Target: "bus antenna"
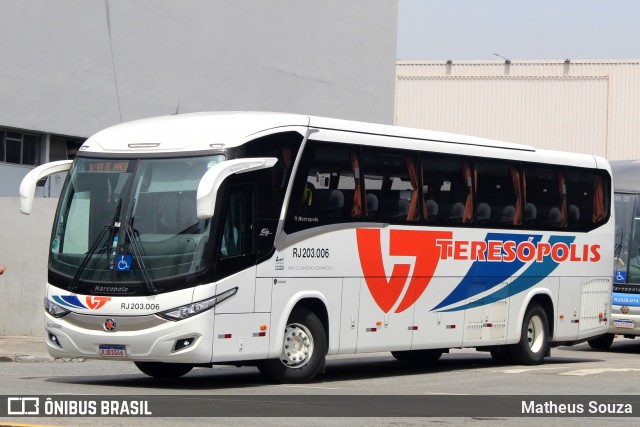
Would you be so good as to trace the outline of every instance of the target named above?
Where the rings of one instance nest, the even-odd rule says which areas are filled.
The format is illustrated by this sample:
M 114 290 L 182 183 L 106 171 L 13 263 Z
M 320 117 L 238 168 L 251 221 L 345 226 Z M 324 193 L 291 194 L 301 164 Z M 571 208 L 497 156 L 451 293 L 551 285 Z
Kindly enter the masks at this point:
M 177 107 L 175 113 L 172 115 L 177 115 L 179 114 L 179 110 L 180 104 L 181 99 L 179 99 Z

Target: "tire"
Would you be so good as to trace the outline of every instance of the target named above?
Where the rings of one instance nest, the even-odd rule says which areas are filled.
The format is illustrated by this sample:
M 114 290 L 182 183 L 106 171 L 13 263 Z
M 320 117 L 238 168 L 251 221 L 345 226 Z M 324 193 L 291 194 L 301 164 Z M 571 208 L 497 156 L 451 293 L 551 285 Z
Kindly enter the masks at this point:
M 134 362 L 138 369 L 145 374 L 152 377 L 162 379 L 177 378 L 186 374 L 192 370 L 193 366 L 188 364 L 153 362 Z
M 433 363 L 437 361 L 442 355 L 445 351 L 442 349 L 429 349 L 425 350 L 396 351 L 391 352 L 392 356 L 400 361 L 414 362 L 421 363 Z
M 549 351 L 549 328 L 548 319 L 545 310 L 538 304 L 532 303 L 528 308 L 523 320 L 520 342 L 510 347 L 510 355 L 514 362 L 526 365 L 533 365 L 541 363 Z
M 289 317 L 285 331 L 281 354 L 278 359 L 271 359 L 262 361 L 258 365 L 260 372 L 270 380 L 280 383 L 306 383 L 312 380 L 324 367 L 328 346 L 327 338 L 324 327 L 318 317 L 312 312 L 305 308 L 299 307 L 294 309 Z
M 605 334 L 598 337 L 588 340 L 588 343 L 591 348 L 596 349 L 603 350 L 607 349 L 611 346 L 615 336 L 614 334 Z

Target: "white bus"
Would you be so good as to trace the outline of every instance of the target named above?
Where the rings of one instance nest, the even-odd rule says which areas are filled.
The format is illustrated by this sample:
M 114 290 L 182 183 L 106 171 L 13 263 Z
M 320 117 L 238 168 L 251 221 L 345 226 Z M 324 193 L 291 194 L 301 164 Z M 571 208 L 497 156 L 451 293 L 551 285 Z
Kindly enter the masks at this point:
M 606 349 L 610 347 L 616 334 L 633 339 L 640 334 L 640 161 L 612 161 L 610 165 L 613 173 L 614 189 L 615 223 L 614 267 L 611 323 L 609 333 L 589 340 L 589 346 L 598 349 Z
M 307 116 L 272 113 L 197 113 L 133 121 L 104 130 L 87 139 L 74 161 L 45 164 L 32 171 L 21 184 L 21 211 L 30 213 L 35 184 L 48 174 L 69 170 L 54 221 L 49 256 L 45 322 L 47 348 L 53 356 L 129 360 L 153 377 L 179 377 L 195 367 L 218 364 L 257 365 L 261 372 L 277 382 L 306 382 L 323 370 L 326 355 L 389 351 L 399 360 L 433 362 L 451 348 L 471 347 L 490 352 L 496 360 L 528 364 L 540 363 L 554 345 L 582 342 L 609 330 L 614 227 L 610 168 L 604 158 L 540 150 L 527 146 L 451 134 Z

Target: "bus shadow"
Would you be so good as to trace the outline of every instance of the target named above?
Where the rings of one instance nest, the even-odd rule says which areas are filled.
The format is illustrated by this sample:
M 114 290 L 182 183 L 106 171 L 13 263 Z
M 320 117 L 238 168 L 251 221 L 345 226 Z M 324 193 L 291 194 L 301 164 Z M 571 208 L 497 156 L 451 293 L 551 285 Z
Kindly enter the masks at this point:
M 598 354 L 616 353 L 625 354 L 640 354 L 640 339 L 616 338 L 610 347 L 606 349 L 595 349 L 590 347 L 586 342 L 575 346 L 561 347 L 563 350 L 579 352 L 590 352 Z
M 325 373 L 317 376 L 311 384 L 322 385 L 330 387 L 331 383 L 392 377 L 408 377 L 417 375 L 445 373 L 459 371 L 493 368 L 510 369 L 520 365 L 502 364 L 495 362 L 488 353 L 477 352 L 462 354 L 444 355 L 439 361 L 432 364 L 399 361 L 390 356 L 331 358 L 327 360 Z M 46 382 L 112 387 L 126 388 L 190 390 L 213 390 L 261 387 L 275 385 L 264 378 L 255 367 L 245 367 L 217 366 L 212 369 L 204 368 L 196 368 L 185 376 L 177 379 L 155 379 L 142 374 L 91 376 L 71 376 L 48 378 Z M 603 359 L 588 358 L 550 357 L 545 360 L 545 365 L 599 362 Z

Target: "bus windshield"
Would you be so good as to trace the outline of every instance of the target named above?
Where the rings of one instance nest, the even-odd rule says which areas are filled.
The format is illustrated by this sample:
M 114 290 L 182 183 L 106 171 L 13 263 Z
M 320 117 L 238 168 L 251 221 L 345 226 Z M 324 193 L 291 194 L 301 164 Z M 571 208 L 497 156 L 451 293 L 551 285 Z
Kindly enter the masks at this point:
M 205 246 L 209 238 L 211 220 L 198 220 L 196 214 L 196 193 L 200 179 L 209 168 L 224 160 L 223 154 L 210 156 L 163 159 L 131 159 L 77 158 L 66 183 L 60 202 L 51 240 L 49 267 L 51 276 L 60 278 L 58 286 L 65 288 L 71 282 L 83 289 L 89 282 L 97 293 L 107 284 L 135 284 L 161 281 L 163 289 L 175 287 L 178 282 L 169 279 L 186 274 L 192 274 L 204 269 Z
M 640 241 L 640 227 L 635 223 L 634 218 L 638 218 L 638 213 L 634 214 L 634 203 L 637 195 L 621 193 L 615 193 L 615 231 L 614 262 L 615 274 L 614 281 L 617 283 L 640 283 L 640 278 L 637 269 L 631 269 L 629 264 L 631 260 L 639 255 Z

